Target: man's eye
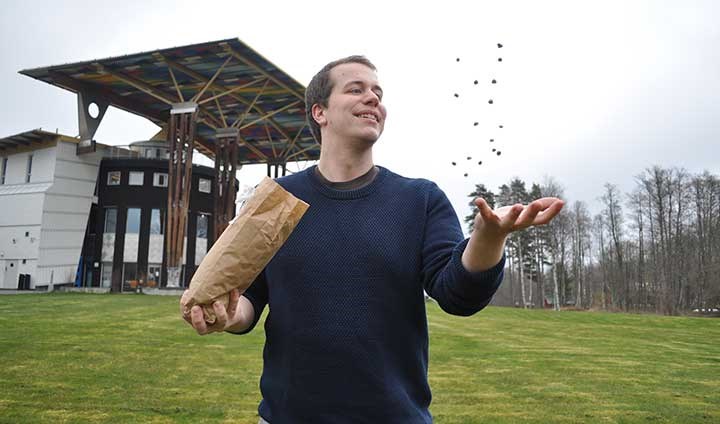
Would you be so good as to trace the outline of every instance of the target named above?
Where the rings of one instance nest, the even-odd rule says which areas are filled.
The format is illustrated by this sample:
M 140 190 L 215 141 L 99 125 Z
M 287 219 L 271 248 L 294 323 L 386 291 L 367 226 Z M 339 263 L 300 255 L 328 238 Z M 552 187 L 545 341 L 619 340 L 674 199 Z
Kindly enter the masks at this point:
M 363 91 L 359 88 L 353 88 L 349 90 L 351 91 L 350 92 L 354 94 L 361 94 L 362 92 Z

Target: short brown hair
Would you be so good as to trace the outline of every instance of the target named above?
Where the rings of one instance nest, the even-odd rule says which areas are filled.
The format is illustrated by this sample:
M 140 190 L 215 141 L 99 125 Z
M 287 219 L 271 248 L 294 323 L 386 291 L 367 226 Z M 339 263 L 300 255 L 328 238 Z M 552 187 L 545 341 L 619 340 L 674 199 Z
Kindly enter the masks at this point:
M 318 143 L 322 143 L 320 128 L 319 124 L 313 119 L 312 112 L 312 108 L 314 104 L 318 104 L 323 107 L 327 107 L 330 94 L 333 88 L 333 82 L 330 76 L 330 71 L 336 66 L 349 63 L 358 63 L 366 66 L 376 72 L 376 68 L 366 57 L 359 55 L 354 55 L 333 61 L 325 65 L 312 79 L 306 89 L 305 96 L 306 118 L 312 134 Z

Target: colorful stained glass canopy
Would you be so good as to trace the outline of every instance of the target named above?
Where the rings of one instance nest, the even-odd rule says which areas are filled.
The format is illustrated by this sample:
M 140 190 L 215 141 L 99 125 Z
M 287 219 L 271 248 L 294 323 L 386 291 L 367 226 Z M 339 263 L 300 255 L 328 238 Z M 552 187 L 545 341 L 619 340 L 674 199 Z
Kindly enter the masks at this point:
M 281 164 L 291 161 L 319 159 L 320 146 L 314 139 L 306 123 L 303 86 L 285 72 L 238 39 L 222 40 L 103 59 L 24 70 L 20 73 L 76 93 L 86 93 L 105 100 L 108 104 L 148 119 L 166 130 L 172 106 L 180 103 L 193 102 L 198 105 L 198 117 L 196 133 L 196 149 L 213 159 L 218 133 L 226 133 L 234 127 L 239 133 L 240 143 L 238 164 L 262 163 Z

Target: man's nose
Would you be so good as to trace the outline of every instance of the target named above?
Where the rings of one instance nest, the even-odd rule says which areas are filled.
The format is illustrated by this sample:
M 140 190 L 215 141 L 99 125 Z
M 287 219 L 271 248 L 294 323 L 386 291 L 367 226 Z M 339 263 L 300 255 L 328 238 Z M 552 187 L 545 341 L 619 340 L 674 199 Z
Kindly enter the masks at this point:
M 365 97 L 364 102 L 366 104 L 378 105 L 380 103 L 380 99 L 378 95 L 373 91 L 369 89 Z

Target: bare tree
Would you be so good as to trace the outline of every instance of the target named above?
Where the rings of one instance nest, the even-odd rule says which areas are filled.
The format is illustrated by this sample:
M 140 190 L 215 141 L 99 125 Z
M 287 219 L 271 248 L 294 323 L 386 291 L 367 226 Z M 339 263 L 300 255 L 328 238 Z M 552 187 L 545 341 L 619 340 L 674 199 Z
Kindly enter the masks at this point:
M 587 207 L 585 203 L 581 201 L 574 201 L 571 213 L 571 219 L 573 224 L 572 233 L 572 260 L 573 278 L 575 282 L 575 307 L 582 308 L 589 304 L 588 299 L 588 291 L 585 282 L 586 277 L 585 268 L 586 256 L 590 243 L 591 236 L 590 232 L 591 218 Z

